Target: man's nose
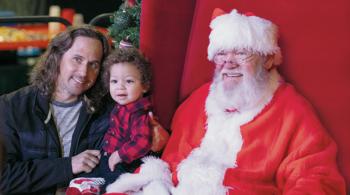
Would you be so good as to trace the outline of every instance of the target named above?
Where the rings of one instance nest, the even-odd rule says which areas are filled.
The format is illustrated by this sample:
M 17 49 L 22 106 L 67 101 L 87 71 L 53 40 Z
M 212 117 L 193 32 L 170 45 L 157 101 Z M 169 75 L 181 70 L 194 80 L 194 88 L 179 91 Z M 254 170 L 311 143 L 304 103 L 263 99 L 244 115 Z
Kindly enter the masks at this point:
M 79 67 L 79 76 L 86 76 L 88 71 L 88 63 L 82 63 Z
M 226 57 L 225 55 L 224 62 L 224 67 L 230 69 L 232 69 L 237 67 L 240 65 L 236 62 L 238 61 L 236 60 L 234 55 L 230 54 L 229 53 Z

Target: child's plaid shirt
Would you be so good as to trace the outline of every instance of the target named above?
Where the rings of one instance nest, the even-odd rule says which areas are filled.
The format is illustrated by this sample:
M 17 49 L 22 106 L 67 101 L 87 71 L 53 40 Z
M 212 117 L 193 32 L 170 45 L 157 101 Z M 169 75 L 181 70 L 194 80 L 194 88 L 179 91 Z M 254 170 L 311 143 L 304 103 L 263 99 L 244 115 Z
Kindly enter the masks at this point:
M 144 97 L 137 101 L 126 105 L 122 105 L 116 104 L 111 113 L 110 120 L 110 126 L 104 137 L 103 144 L 103 149 L 107 154 L 111 154 L 117 150 L 119 155 L 123 162 L 129 163 L 146 155 L 150 151 L 152 140 L 152 134 L 151 129 L 150 118 L 148 114 L 151 108 L 151 103 L 148 97 Z

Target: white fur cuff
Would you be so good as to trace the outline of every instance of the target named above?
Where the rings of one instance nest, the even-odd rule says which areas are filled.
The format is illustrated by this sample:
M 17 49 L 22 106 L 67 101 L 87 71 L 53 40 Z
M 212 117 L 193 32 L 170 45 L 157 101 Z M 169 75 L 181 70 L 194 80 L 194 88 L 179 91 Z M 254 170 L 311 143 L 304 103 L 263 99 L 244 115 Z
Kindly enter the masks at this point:
M 122 175 L 113 183 L 109 185 L 106 190 L 108 194 L 109 193 L 114 192 L 123 193 L 127 192 L 131 194 L 159 194 L 161 190 L 163 193 L 160 194 L 169 194 L 169 191 L 172 186 L 171 175 L 168 164 L 164 161 L 160 159 L 153 157 L 145 157 L 141 160 L 144 162 L 141 166 L 140 172 L 135 174 L 127 173 Z

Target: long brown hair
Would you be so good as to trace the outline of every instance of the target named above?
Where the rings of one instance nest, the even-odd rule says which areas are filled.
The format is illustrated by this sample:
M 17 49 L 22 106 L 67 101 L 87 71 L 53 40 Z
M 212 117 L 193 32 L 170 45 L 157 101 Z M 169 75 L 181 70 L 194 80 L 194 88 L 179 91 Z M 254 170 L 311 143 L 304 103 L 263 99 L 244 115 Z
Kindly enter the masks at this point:
M 58 77 L 59 71 L 59 67 L 62 57 L 66 51 L 71 48 L 76 38 L 81 36 L 86 37 L 93 38 L 98 40 L 102 43 L 103 51 L 103 55 L 101 60 L 101 64 L 105 57 L 109 54 L 110 48 L 107 38 L 100 32 L 91 26 L 85 25 L 83 26 L 73 27 L 69 27 L 64 31 L 55 36 L 50 42 L 46 51 L 40 58 L 38 62 L 33 69 L 30 74 L 30 83 L 38 88 L 43 95 L 51 97 L 55 89 L 56 81 Z M 89 100 L 90 106 L 97 106 L 100 99 L 105 93 L 102 86 L 101 81 L 101 68 L 96 81 L 95 85 L 85 92 L 85 94 Z

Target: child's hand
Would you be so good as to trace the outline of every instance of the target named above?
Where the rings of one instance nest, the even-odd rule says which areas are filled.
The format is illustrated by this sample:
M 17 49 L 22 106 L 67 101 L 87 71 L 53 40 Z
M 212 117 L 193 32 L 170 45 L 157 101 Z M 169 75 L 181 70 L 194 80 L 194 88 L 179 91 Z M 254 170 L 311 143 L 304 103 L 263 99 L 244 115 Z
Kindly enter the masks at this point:
M 120 161 L 121 163 L 121 159 L 118 153 L 118 151 L 116 151 L 112 153 L 108 160 L 108 164 L 111 171 L 114 171 L 115 167 L 115 165 L 119 163 Z

